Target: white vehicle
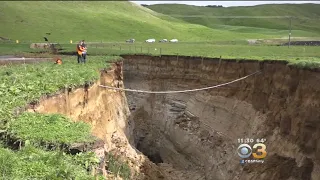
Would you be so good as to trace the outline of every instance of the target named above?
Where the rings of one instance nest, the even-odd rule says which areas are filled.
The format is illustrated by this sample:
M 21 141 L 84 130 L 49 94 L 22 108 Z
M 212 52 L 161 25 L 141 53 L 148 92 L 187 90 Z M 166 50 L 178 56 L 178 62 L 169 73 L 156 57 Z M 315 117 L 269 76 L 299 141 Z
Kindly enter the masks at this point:
M 125 41 L 128 43 L 134 43 L 135 41 L 135 39 L 129 39 Z
M 158 42 L 168 42 L 168 40 L 167 39 L 163 39 Z
M 178 42 L 178 40 L 176 39 L 171 39 L 170 42 Z
M 151 43 L 155 42 L 155 39 L 148 39 L 144 42 Z

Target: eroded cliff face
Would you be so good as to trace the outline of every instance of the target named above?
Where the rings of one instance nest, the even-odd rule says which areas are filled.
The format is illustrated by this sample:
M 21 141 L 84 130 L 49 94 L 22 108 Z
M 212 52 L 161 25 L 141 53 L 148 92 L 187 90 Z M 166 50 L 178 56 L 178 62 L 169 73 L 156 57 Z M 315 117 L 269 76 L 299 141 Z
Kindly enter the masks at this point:
M 99 87 L 100 84 L 104 84 L 114 86 L 118 83 L 117 76 L 115 72 L 115 66 L 108 71 L 101 71 L 100 79 L 92 85 L 87 84 L 82 87 L 76 89 L 63 92 L 49 98 L 45 98 L 41 99 L 37 106 L 30 109 L 32 111 L 43 113 L 57 113 L 66 115 L 75 121 L 83 121 L 89 123 L 92 127 L 92 134 L 110 143 L 110 134 L 114 133 L 117 129 L 124 129 L 126 125 L 127 117 L 130 113 L 128 108 L 126 99 L 124 93 Z
M 191 89 L 210 86 L 231 81 L 257 71 L 261 69 L 261 73 L 238 82 L 214 89 L 196 92 L 173 94 L 147 94 L 128 92 L 126 94 L 131 112 L 130 123 L 127 133 L 133 135 L 128 137 L 132 145 L 136 147 L 160 167 L 164 173 L 178 179 L 206 179 L 210 180 L 219 179 L 278 179 L 303 180 L 320 178 L 320 107 L 320 69 L 314 70 L 300 69 L 288 66 L 284 62 L 232 61 L 220 61 L 216 59 L 205 59 L 197 58 L 164 56 L 160 57 L 138 56 L 124 56 L 124 83 L 126 88 L 158 91 Z M 263 164 L 252 164 L 240 165 L 237 153 L 238 138 L 265 138 L 268 153 Z
M 99 87 L 99 85 L 104 85 L 116 87 L 123 87 L 122 76 L 121 63 L 115 63 L 110 69 L 101 71 L 100 79 L 91 85 L 87 84 L 74 90 L 70 89 L 51 97 L 42 98 L 37 105 L 30 105 L 28 111 L 42 113 L 57 113 L 66 115 L 75 121 L 83 121 L 91 125 L 93 135 L 99 138 L 103 141 L 102 146 L 97 143 L 98 145 L 94 151 L 98 156 L 103 157 L 105 152 L 111 152 L 128 162 L 132 172 L 132 179 L 162 179 L 163 176 L 156 165 L 152 163 L 149 159 L 129 144 L 125 133 L 127 132 L 128 117 L 130 113 L 124 92 Z M 101 168 L 105 168 L 105 164 L 103 164 Z M 104 174 L 109 177 L 105 170 Z

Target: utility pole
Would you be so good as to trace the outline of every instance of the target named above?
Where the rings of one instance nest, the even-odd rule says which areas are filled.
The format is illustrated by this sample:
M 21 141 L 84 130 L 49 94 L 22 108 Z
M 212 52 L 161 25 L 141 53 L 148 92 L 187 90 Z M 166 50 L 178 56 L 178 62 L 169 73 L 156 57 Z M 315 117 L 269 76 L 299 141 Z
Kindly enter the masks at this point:
M 290 16 L 289 30 L 289 39 L 288 48 L 290 48 L 291 40 L 291 29 L 292 17 Z

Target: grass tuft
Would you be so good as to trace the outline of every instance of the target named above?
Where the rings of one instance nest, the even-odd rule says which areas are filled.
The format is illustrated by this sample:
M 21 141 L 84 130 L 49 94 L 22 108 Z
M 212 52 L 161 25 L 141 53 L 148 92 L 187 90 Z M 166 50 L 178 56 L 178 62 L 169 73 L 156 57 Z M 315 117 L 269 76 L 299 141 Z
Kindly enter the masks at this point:
M 47 143 L 56 144 L 66 144 L 70 145 L 71 143 L 86 142 L 92 140 L 90 133 L 90 126 L 83 122 L 72 122 L 67 118 L 61 115 L 57 114 L 51 114 L 47 115 L 36 113 L 24 113 L 16 119 L 11 122 L 9 127 L 9 131 L 14 137 L 23 141 L 29 141 L 34 144 L 35 143 L 43 142 Z
M 124 180 L 128 180 L 130 179 L 131 173 L 129 165 L 125 162 L 120 159 L 120 158 L 116 156 L 111 153 L 108 153 L 107 156 L 107 170 L 111 172 L 116 175 L 118 175 L 124 179 Z
M 0 179 L 69 179 L 90 180 L 94 180 L 95 178 L 89 174 L 85 168 L 82 164 L 77 163 L 72 156 L 66 154 L 60 151 L 52 151 L 48 152 L 38 148 L 31 146 L 26 146 L 22 150 L 15 152 L 4 148 L 0 148 Z

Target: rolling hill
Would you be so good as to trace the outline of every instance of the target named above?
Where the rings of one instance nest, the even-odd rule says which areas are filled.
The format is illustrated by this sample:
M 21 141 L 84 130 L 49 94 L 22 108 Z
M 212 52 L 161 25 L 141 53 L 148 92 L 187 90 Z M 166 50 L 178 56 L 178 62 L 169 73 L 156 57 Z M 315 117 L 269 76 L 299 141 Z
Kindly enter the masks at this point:
M 230 26 L 226 28 L 222 26 L 218 27 L 204 26 L 200 23 L 194 24 L 185 21 L 155 12 L 149 9 L 133 3 L 124 1 L 103 2 L 85 1 L 76 2 L 70 1 L 46 1 L 29 1 L 17 2 L 12 1 L 8 2 L 1 2 L 0 11 L 0 20 L 1 24 L 0 31 L 0 37 L 7 39 L 17 40 L 29 42 L 30 41 L 35 41 L 39 42 L 43 41 L 43 36 L 47 36 L 49 40 L 61 43 L 67 43 L 71 40 L 76 41 L 83 39 L 91 42 L 96 41 L 123 42 L 127 39 L 134 38 L 138 41 L 144 41 L 145 39 L 152 38 L 160 39 L 165 38 L 169 39 L 173 38 L 177 38 L 182 41 L 190 41 L 194 42 L 228 40 L 241 40 L 255 38 L 280 38 L 288 33 L 284 30 L 267 30 L 263 28 L 250 28 L 251 32 L 240 30 L 247 27 Z M 311 36 L 316 34 L 306 31 L 295 31 L 301 35 Z M 45 34 L 50 32 L 50 36 Z
M 277 32 L 277 30 L 288 32 L 289 23 L 289 19 L 283 16 L 292 16 L 292 29 L 307 36 L 309 31 L 311 36 L 316 34 L 319 35 L 320 31 L 320 4 L 276 4 L 260 5 L 248 7 L 205 7 L 177 4 L 159 4 L 147 6 L 151 10 L 195 24 L 200 24 L 215 29 L 223 29 L 238 32 L 245 32 L 270 33 Z

